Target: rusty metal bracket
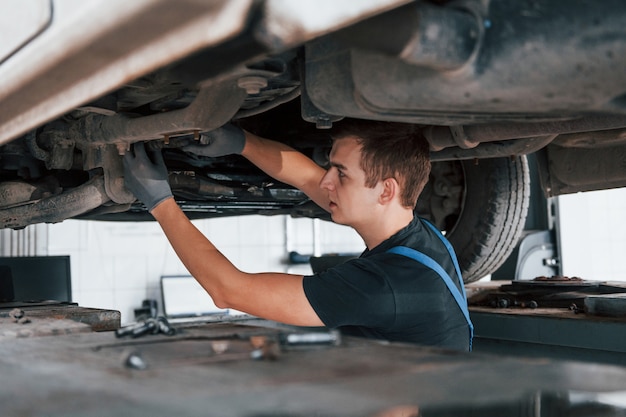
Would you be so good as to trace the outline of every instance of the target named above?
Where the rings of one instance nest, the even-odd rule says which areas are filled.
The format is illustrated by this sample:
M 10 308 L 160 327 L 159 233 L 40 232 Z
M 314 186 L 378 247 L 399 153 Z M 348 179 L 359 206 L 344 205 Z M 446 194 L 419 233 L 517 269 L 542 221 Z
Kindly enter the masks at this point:
M 212 130 L 228 122 L 239 109 L 246 96 L 246 92 L 237 85 L 236 81 L 228 81 L 201 89 L 192 103 L 183 109 L 147 116 L 134 118 L 119 114 L 111 117 L 95 114 L 90 115 L 78 121 L 70 127 L 70 136 L 88 146 L 100 144 L 128 145 L 136 142 L 183 135 Z M 119 150 L 123 151 L 128 146 L 118 146 Z

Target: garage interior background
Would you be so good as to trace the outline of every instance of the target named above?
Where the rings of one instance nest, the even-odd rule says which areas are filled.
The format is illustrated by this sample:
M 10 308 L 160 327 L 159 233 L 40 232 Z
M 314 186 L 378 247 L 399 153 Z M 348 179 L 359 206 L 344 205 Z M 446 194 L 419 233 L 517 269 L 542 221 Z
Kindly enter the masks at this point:
M 69 255 L 71 260 L 72 300 L 82 306 L 118 310 L 122 313 L 122 324 L 134 321 L 134 309 L 140 307 L 144 299 L 156 299 L 161 307 L 160 278 L 166 275 L 188 275 L 156 223 L 122 223 L 68 220 L 58 224 L 30 226 L 20 231 L 0 230 L 0 256 L 38 256 Z M 362 240 L 352 229 L 319 220 L 291 218 L 287 216 L 242 216 L 198 221 L 194 222 L 238 268 L 248 272 L 276 271 L 303 274 L 312 273 L 309 264 L 292 264 L 288 262 L 290 252 L 294 251 L 304 255 L 315 255 L 339 253 L 360 253 L 364 248 Z M 558 197 L 557 230 L 559 241 L 563 275 L 580 277 L 587 280 L 626 281 L 626 263 L 621 259 L 626 252 L 626 188 L 575 194 Z

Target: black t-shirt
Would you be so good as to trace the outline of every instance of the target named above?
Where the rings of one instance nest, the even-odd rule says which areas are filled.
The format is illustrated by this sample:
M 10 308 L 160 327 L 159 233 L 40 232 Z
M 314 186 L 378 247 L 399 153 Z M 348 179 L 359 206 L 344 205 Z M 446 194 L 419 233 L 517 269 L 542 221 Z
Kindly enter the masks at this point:
M 460 289 L 461 283 L 448 252 L 438 236 L 416 217 L 411 223 L 390 238 L 371 250 L 367 250 L 357 259 L 351 260 L 314 275 L 304 277 L 304 291 L 310 303 L 324 324 L 330 328 L 339 328 L 344 334 L 394 341 L 407 342 L 456 349 L 465 351 L 469 350 L 469 327 L 461 310 L 441 277 L 431 269 L 416 261 L 403 255 L 387 253 L 393 246 L 407 246 L 428 255 L 443 267 Z

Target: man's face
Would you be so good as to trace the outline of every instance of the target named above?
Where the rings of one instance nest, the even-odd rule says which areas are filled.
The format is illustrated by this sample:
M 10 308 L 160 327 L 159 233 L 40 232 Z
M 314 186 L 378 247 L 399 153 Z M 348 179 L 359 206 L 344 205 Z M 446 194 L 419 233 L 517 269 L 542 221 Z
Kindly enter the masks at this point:
M 337 223 L 351 226 L 355 229 L 372 221 L 378 201 L 378 197 L 381 187 L 380 183 L 373 188 L 365 186 L 365 180 L 366 176 L 360 165 L 361 157 L 361 146 L 354 138 L 348 137 L 334 141 L 330 156 L 331 166 L 321 181 L 320 187 L 328 192 L 328 196 L 330 201 L 329 208 L 333 221 Z

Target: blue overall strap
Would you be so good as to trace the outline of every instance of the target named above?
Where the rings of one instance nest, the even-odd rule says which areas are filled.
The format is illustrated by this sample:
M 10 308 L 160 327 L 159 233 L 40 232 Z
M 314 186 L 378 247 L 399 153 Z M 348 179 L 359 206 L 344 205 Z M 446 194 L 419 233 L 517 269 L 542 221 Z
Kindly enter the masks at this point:
M 462 276 L 456 255 L 450 243 L 443 235 L 439 229 L 426 219 L 420 218 L 424 224 L 426 224 L 443 243 L 447 250 L 453 262 L 455 269 L 456 273 L 460 280 L 462 280 Z M 461 282 L 461 290 L 465 299 L 467 299 L 464 286 Z
M 437 273 L 441 277 L 460 308 L 468 324 L 470 333 L 469 348 L 470 352 L 472 349 L 473 332 L 474 328 L 470 318 L 464 291 L 461 293 L 448 273 L 435 261 L 430 257 L 414 249 L 403 246 L 397 246 L 388 250 L 387 252 L 408 257 L 428 267 Z M 460 288 L 464 288 L 462 284 Z M 458 279 L 461 279 L 460 274 Z

